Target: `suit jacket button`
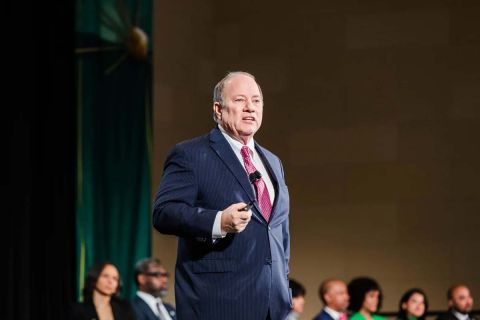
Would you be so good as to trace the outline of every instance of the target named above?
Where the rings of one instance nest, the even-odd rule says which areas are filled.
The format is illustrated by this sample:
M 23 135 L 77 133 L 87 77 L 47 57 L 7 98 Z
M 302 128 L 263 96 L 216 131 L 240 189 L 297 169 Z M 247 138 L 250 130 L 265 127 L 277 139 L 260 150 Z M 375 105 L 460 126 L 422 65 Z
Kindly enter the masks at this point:
M 265 264 L 271 265 L 272 263 L 272 262 L 271 258 L 266 258 L 265 262 L 267 263 Z

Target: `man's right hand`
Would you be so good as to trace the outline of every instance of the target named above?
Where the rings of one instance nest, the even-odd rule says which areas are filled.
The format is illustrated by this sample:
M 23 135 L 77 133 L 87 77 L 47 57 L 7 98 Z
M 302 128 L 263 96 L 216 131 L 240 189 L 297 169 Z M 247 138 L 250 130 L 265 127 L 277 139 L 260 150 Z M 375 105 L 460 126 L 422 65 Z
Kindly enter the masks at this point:
M 248 205 L 242 202 L 240 203 L 233 204 L 223 210 L 221 218 L 221 228 L 223 232 L 230 233 L 240 233 L 245 229 L 249 222 L 251 218 L 252 214 L 251 210 L 245 211 L 241 210 Z

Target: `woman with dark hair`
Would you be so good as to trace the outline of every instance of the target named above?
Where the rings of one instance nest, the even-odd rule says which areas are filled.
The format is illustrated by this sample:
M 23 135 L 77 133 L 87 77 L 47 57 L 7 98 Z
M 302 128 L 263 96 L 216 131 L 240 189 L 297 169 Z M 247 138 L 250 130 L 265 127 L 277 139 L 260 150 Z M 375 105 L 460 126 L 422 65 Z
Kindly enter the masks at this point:
M 412 288 L 405 292 L 402 297 L 399 303 L 399 313 L 397 319 L 400 320 L 425 320 L 425 317 L 428 310 L 428 301 L 426 295 L 422 289 L 416 288 Z
M 120 278 L 118 270 L 112 263 L 104 262 L 91 268 L 87 276 L 83 290 L 83 303 L 74 304 L 72 311 L 72 319 L 77 320 L 89 320 L 93 319 L 102 320 L 135 320 L 134 312 L 129 302 L 121 299 L 118 297 L 120 290 Z
M 292 306 L 290 312 L 285 320 L 295 320 L 300 319 L 301 314 L 304 312 L 304 308 L 306 291 L 305 287 L 300 283 L 293 279 L 289 279 L 289 286 L 291 290 L 292 296 Z
M 374 314 L 381 308 L 383 297 L 381 289 L 377 282 L 373 279 L 368 277 L 359 277 L 352 280 L 348 285 L 348 292 L 350 296 L 350 303 L 348 308 L 353 314 L 348 318 L 351 320 L 384 320 L 384 317 Z

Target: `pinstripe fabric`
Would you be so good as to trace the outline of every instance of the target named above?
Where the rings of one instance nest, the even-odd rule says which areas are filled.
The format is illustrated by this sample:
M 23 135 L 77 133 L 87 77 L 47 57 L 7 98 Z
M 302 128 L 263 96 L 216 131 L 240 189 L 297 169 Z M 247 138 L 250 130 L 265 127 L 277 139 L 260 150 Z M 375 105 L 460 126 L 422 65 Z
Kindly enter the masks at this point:
M 177 256 L 175 285 L 177 320 L 206 319 L 212 320 L 221 319 L 234 320 L 238 319 L 265 320 L 269 311 L 272 320 L 284 320 L 291 306 L 291 295 L 288 288 L 289 235 L 288 226 L 289 204 L 288 188 L 285 184 L 281 162 L 276 156 L 260 146 L 255 146 L 271 178 L 276 194 L 269 223 L 262 217 L 257 202 L 252 209 L 252 219 L 243 232 L 236 234 L 230 234 L 214 243 L 210 240 L 215 214 L 233 203 L 255 201 L 255 195 L 244 169 L 229 145 L 218 129 L 213 129 L 209 134 L 176 145 L 166 159 L 164 171 L 154 204 L 153 221 L 154 227 L 162 233 L 179 236 Z

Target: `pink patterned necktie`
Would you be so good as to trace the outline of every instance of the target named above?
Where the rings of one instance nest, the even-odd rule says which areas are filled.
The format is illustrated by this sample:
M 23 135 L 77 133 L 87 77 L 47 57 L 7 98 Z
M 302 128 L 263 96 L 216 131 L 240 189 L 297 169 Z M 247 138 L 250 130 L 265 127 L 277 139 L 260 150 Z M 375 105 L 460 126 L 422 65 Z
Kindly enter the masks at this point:
M 271 203 L 270 198 L 266 184 L 262 177 L 261 177 L 254 182 L 255 188 L 257 195 L 257 200 L 260 206 L 261 212 L 266 221 L 268 222 L 270 218 L 272 207 Z M 247 146 L 243 146 L 241 150 L 241 154 L 243 158 L 244 164 L 246 170 L 248 175 L 256 171 L 256 169 L 252 162 L 250 155 L 250 151 Z
M 338 320 L 348 320 L 348 317 L 346 313 L 341 313 Z

